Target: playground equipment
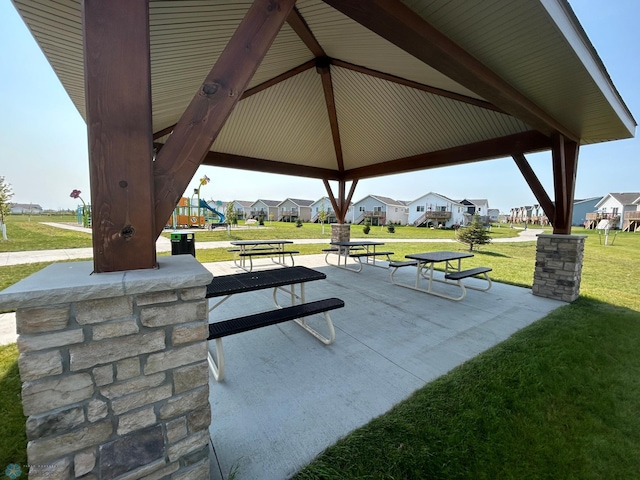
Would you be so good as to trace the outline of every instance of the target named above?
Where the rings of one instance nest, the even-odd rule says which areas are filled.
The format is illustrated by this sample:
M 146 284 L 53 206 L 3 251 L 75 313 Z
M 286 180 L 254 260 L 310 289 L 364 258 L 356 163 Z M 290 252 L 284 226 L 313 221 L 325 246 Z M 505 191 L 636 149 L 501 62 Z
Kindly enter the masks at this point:
M 191 199 L 182 196 L 176 207 L 172 216 L 167 223 L 167 227 L 171 228 L 203 228 L 209 223 L 213 223 L 213 214 L 217 217 L 217 224 L 224 224 L 226 220 L 225 216 L 215 208 L 208 204 L 205 200 L 200 198 L 200 188 L 211 180 L 205 176 L 200 179 L 200 184 L 198 188 L 194 189 L 194 194 Z M 217 202 L 218 206 L 222 206 L 222 202 Z

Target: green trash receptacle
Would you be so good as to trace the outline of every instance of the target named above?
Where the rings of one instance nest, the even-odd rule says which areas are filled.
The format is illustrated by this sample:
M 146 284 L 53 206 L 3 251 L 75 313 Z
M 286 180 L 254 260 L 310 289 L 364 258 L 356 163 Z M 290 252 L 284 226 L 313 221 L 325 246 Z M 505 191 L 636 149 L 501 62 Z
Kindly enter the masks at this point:
M 171 251 L 172 255 L 190 254 L 195 257 L 195 233 L 170 233 L 171 243 Z

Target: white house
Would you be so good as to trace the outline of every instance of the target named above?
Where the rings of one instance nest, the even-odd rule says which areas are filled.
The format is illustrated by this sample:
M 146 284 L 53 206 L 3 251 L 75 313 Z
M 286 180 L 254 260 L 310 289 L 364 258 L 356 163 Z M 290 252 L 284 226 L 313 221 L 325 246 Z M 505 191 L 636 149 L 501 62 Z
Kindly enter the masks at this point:
M 593 214 L 587 216 L 587 220 L 596 221 L 606 218 L 613 221 L 614 227 L 620 228 L 628 230 L 630 226 L 631 217 L 636 215 L 631 212 L 637 212 L 640 196 L 640 192 L 630 192 L 628 193 L 608 193 L 595 205 L 596 211 L 595 220 Z
M 327 214 L 327 218 L 324 223 L 336 223 L 337 219 L 331 203 L 329 197 L 326 196 L 319 199 L 311 204 L 311 222 L 315 223 L 319 223 L 319 214 L 323 209 Z M 347 211 L 345 218 L 351 218 L 353 206 L 352 202 Z
M 408 223 L 417 226 L 437 226 L 441 224 L 448 228 L 456 224 L 461 226 L 464 220 L 464 216 L 466 206 L 449 198 L 434 192 L 430 192 L 412 201 L 408 205 Z
M 248 219 L 253 202 L 247 201 L 238 200 L 234 200 L 230 203 L 233 203 L 233 208 L 236 214 L 238 220 L 244 220 Z
M 257 199 L 251 206 L 250 214 L 250 218 L 258 219 L 261 218 L 264 220 L 276 220 L 278 217 L 278 206 L 281 201 L 273 200 Z
M 399 223 L 403 225 L 407 224 L 408 218 L 408 207 L 402 202 L 386 197 L 373 195 L 369 195 L 354 203 L 351 219 L 351 223 L 356 224 L 361 224 L 368 220 L 374 225 L 384 225 L 390 223 Z
M 301 221 L 310 222 L 312 217 L 312 213 L 311 206 L 314 202 L 310 200 L 288 198 L 278 204 L 278 220 L 283 221 L 294 222 L 299 218 Z

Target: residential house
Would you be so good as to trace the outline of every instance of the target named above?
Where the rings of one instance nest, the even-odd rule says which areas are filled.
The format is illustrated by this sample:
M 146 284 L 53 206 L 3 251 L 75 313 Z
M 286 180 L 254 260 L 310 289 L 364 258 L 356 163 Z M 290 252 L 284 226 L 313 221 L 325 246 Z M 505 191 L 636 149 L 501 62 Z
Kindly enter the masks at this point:
M 249 218 L 250 213 L 253 202 L 248 201 L 236 200 L 232 200 L 233 208 L 236 214 L 238 220 L 245 220 Z
M 398 223 L 403 225 L 407 224 L 408 218 L 408 207 L 402 202 L 386 197 L 373 195 L 369 195 L 354 203 L 351 219 L 351 223 L 356 224 L 361 224 L 368 220 L 373 225 L 384 225 L 390 223 Z
M 498 209 L 488 209 L 488 213 L 489 221 L 492 223 L 496 223 L 500 221 L 500 210 Z
M 337 219 L 331 203 L 329 197 L 326 196 L 319 199 L 312 204 L 311 205 L 311 223 L 319 223 L 319 213 L 323 210 L 326 212 L 327 216 L 325 223 L 336 223 Z M 352 213 L 353 203 L 352 203 L 347 211 L 346 218 L 350 218 Z
M 620 228 L 624 230 L 630 230 L 633 224 L 638 223 L 634 220 L 640 220 L 640 216 L 638 216 L 638 201 L 640 198 L 640 192 L 631 192 L 627 193 L 607 193 L 595 206 L 596 212 L 587 213 L 585 228 L 594 229 L 602 219 L 607 219 L 614 228 Z
M 635 212 L 632 210 L 624 212 L 624 217 L 623 230 L 636 232 L 640 227 L 640 197 L 633 202 L 636 208 Z
M 278 220 L 278 206 L 281 202 L 276 200 L 272 200 L 258 199 L 251 205 L 250 214 L 250 218 L 255 219 L 259 219 L 261 218 L 266 221 L 271 220 Z
M 573 206 L 572 220 L 571 224 L 574 226 L 586 226 L 588 223 L 587 218 L 587 214 L 595 212 L 597 210 L 596 206 L 599 201 L 604 197 L 599 196 L 583 199 L 575 199 Z
M 290 222 L 294 222 L 299 219 L 304 222 L 310 222 L 312 217 L 312 210 L 311 206 L 314 202 L 312 200 L 296 199 L 288 198 L 278 204 L 277 209 L 278 210 L 277 217 L 280 221 Z
M 432 226 L 436 227 L 439 225 L 449 228 L 455 225 L 462 225 L 464 221 L 464 214 L 466 211 L 466 206 L 449 198 L 434 192 L 430 192 L 412 201 L 408 205 L 408 223 L 415 226 Z
M 10 213 L 15 214 L 41 214 L 43 211 L 42 207 L 38 204 L 28 204 L 14 203 L 10 205 Z
M 489 222 L 488 212 L 489 208 L 489 204 L 487 199 L 463 199 L 458 202 L 466 206 L 466 212 L 464 224 L 468 224 L 472 219 L 475 214 L 479 215 L 480 219 L 484 224 L 488 224 Z
M 530 216 L 529 223 L 536 225 L 545 226 L 549 224 L 549 220 L 546 214 L 541 206 L 535 203 L 531 208 L 531 212 Z

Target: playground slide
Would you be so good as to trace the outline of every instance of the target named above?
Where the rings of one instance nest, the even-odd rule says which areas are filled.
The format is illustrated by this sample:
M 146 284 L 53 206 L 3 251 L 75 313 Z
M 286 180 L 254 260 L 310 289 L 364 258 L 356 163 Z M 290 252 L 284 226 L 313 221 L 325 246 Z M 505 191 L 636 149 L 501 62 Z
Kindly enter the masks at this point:
M 213 214 L 217 215 L 219 219 L 219 223 L 225 223 L 226 220 L 225 216 L 214 208 L 209 205 L 204 199 L 200 199 L 200 207 L 203 208 L 210 210 Z

